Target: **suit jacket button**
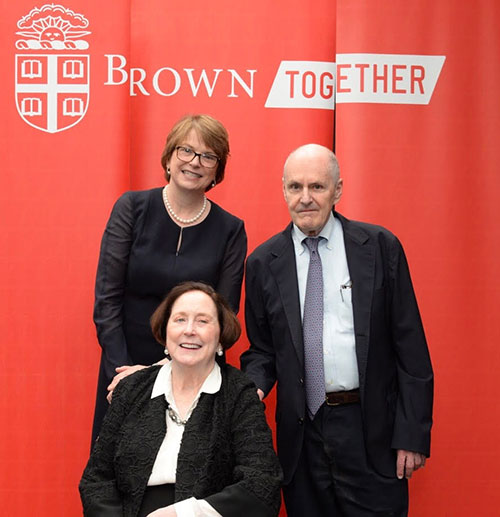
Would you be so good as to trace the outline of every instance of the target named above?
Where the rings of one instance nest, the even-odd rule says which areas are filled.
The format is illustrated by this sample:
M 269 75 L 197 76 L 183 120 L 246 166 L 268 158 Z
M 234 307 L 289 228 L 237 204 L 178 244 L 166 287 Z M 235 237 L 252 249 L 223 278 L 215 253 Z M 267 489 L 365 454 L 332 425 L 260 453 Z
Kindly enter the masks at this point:
M 302 386 L 304 383 L 304 379 L 302 378 L 301 377 L 299 381 Z
M 303 425 L 304 422 L 304 418 L 301 417 L 298 419 L 298 423 L 301 425 Z

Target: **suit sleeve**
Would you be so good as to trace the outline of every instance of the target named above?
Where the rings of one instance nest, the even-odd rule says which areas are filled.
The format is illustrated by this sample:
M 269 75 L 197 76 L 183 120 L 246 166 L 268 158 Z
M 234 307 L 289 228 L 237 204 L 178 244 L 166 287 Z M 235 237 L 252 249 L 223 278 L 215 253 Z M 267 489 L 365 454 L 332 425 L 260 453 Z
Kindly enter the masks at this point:
M 234 456 L 233 483 L 225 487 L 222 491 L 207 497 L 206 501 L 222 515 L 226 517 L 274 517 L 278 515 L 281 501 L 280 496 L 280 487 L 282 479 L 281 469 L 273 447 L 271 432 L 267 424 L 264 411 L 264 406 L 257 397 L 253 384 L 246 382 L 234 403 L 234 411 L 231 417 L 231 446 Z
M 227 244 L 220 272 L 219 281 L 215 289 L 226 298 L 235 313 L 239 311 L 244 268 L 244 263 L 247 251 L 247 237 L 243 221 L 238 220 L 238 223 Z
M 245 317 L 247 334 L 250 344 L 249 349 L 243 353 L 240 359 L 241 363 L 241 368 L 253 381 L 257 387 L 267 395 L 276 382 L 276 374 L 275 353 L 272 333 L 266 313 L 262 292 L 261 281 L 263 277 L 262 271 L 263 265 L 251 255 L 247 261 L 245 284 Z
M 121 365 L 131 364 L 127 351 L 127 346 L 123 329 L 123 320 L 122 311 L 128 262 L 133 236 L 132 237 L 134 222 L 132 199 L 132 193 L 129 192 L 120 197 L 114 206 L 106 227 L 102 240 L 96 278 L 95 291 L 94 320 L 96 326 L 99 343 L 103 350 L 103 358 L 106 374 L 110 380 L 115 374 L 115 368 Z
M 392 335 L 397 360 L 398 396 L 392 445 L 393 449 L 405 449 L 430 456 L 430 434 L 432 423 L 433 389 L 433 372 L 423 327 L 404 251 L 398 240 L 394 239 L 390 262 L 391 292 L 390 308 Z

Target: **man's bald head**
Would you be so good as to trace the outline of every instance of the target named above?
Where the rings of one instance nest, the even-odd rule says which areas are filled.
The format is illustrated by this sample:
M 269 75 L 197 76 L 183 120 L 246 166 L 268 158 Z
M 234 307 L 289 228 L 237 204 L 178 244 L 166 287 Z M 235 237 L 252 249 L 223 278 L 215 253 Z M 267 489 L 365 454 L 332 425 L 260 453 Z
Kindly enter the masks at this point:
M 284 194 L 292 220 L 303 233 L 311 236 L 318 235 L 326 223 L 334 206 L 341 199 L 343 182 L 341 178 L 337 159 L 332 151 L 325 147 L 317 144 L 308 144 L 295 149 L 288 157 L 284 165 L 283 180 Z

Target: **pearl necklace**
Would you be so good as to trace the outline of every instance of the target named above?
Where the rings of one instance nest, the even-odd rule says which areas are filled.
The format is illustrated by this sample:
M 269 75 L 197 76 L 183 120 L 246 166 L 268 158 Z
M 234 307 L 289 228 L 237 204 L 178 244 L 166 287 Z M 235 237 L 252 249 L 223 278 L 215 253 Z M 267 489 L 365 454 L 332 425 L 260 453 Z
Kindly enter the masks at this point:
M 180 417 L 168 403 L 167 411 L 170 418 L 174 423 L 180 426 L 184 426 L 187 424 L 187 420 L 182 420 Z
M 169 202 L 167 194 L 167 186 L 165 186 L 162 192 L 163 201 L 168 213 L 176 220 L 181 223 L 186 224 L 190 224 L 196 221 L 201 217 L 204 212 L 206 208 L 207 203 L 207 199 L 205 195 L 204 196 L 203 206 L 200 210 L 194 217 L 187 219 L 182 218 L 177 215 L 174 211 L 172 207 Z

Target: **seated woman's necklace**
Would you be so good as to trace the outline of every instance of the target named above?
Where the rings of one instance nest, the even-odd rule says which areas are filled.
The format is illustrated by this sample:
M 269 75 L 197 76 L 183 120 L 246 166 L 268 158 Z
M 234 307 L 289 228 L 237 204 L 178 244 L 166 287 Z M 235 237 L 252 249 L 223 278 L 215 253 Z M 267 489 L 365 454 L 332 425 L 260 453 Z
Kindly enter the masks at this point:
M 182 420 L 180 417 L 171 406 L 169 403 L 167 406 L 167 412 L 171 420 L 176 424 L 180 426 L 185 426 L 187 422 L 187 420 Z
M 172 408 L 171 404 L 167 401 L 167 413 L 171 420 L 176 424 L 180 426 L 184 426 L 186 425 L 189 418 L 189 416 L 184 421 L 177 412 Z M 203 382 L 200 382 L 194 392 L 195 393 L 199 393 Z M 172 386 L 172 391 L 173 389 L 173 384 Z

